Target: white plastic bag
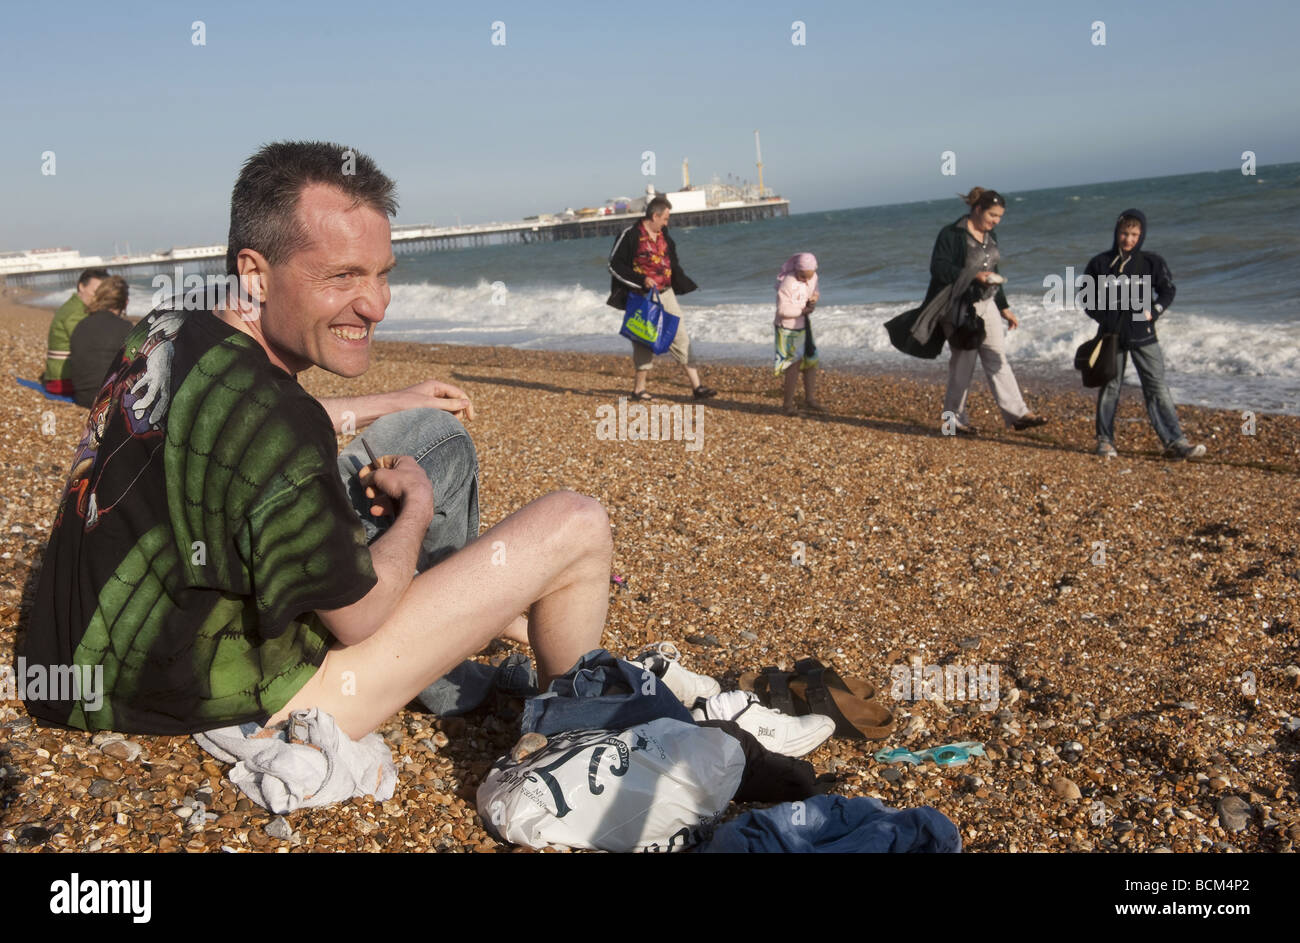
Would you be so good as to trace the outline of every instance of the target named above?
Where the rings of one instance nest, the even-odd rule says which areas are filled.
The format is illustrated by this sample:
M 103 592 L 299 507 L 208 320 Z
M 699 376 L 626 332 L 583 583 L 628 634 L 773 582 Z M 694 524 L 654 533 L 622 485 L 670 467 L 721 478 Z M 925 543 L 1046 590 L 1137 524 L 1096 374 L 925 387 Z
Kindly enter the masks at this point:
M 545 749 L 515 764 L 507 756 L 497 762 L 477 791 L 478 810 L 489 830 L 504 841 L 533 848 L 554 847 L 599 849 L 612 852 L 677 850 L 698 843 L 697 826 L 720 815 L 741 783 L 746 759 L 739 740 L 718 728 L 698 726 L 670 719 L 660 719 L 622 731 L 584 730 L 553 735 Z

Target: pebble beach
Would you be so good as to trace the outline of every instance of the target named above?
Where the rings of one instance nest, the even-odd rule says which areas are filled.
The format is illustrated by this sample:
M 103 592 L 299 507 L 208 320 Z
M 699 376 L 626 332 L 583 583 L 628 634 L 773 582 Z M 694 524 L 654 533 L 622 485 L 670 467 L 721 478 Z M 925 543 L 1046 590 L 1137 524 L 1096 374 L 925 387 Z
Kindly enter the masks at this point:
M 704 367 L 704 381 L 721 392 L 695 413 L 697 441 L 610 439 L 600 421 L 632 387 L 628 356 L 377 342 L 370 372 L 350 381 L 314 369 L 299 379 L 318 396 L 380 392 L 434 377 L 457 384 L 474 398 L 483 527 L 548 491 L 565 487 L 599 498 L 611 517 L 616 555 L 604 647 L 624 657 L 662 640 L 676 644 L 684 666 L 735 687 L 741 673 L 812 656 L 874 686 L 898 719 L 892 737 L 874 743 L 832 739 L 806 758 L 846 796 L 873 796 L 896 808 L 931 805 L 954 821 L 969 852 L 1288 852 L 1300 846 L 1300 526 L 1300 417 L 1179 406 L 1184 431 L 1210 453 L 1194 464 L 1163 460 L 1136 389 L 1125 387 L 1117 425 L 1118 460 L 1093 456 L 1094 393 L 1021 378 L 1028 404 L 1050 424 L 1022 434 L 1003 429 L 982 376 L 972 386 L 970 415 L 982 435 L 958 439 L 939 431 L 946 354 L 923 374 L 822 374 L 819 393 L 827 414 L 784 417 L 777 383 L 767 365 Z M 211 852 L 396 851 L 510 852 L 484 830 L 473 796 L 490 764 L 514 745 L 520 701 L 500 698 L 466 717 L 441 719 L 408 708 L 380 729 L 399 767 L 395 797 L 274 816 L 250 804 L 192 739 L 68 731 L 34 725 L 20 701 L 0 700 L 0 850 Z M 50 401 L 12 381 L 40 375 L 51 312 L 0 298 L 0 349 L 7 386 L 0 403 L 0 664 L 9 664 L 86 410 Z M 960 766 L 884 764 L 872 757 L 881 748 L 923 749 L 957 741 L 978 741 L 986 754 Z M 899 684 L 915 668 L 966 668 L 996 682 L 980 699 Z M 650 379 L 656 402 L 696 410 L 678 367 L 663 357 Z M 478 658 L 502 660 L 515 646 L 498 642 Z

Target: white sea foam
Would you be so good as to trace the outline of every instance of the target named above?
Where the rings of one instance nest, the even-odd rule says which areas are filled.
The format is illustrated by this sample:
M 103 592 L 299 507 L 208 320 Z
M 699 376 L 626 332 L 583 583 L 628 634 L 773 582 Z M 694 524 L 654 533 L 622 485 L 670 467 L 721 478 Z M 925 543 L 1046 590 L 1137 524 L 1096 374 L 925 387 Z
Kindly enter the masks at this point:
M 27 299 L 24 303 L 40 307 L 57 308 L 63 304 L 69 297 L 72 292 L 67 288 L 60 289 Z
M 473 286 L 453 287 L 424 283 L 392 286 L 392 302 L 376 335 L 378 339 L 460 344 L 495 344 L 528 348 L 624 352 L 628 342 L 617 336 L 621 315 L 605 304 L 606 293 L 578 285 L 522 287 L 503 292 L 484 279 Z M 1171 388 L 1178 402 L 1300 414 L 1300 320 L 1278 323 L 1249 322 L 1175 305 L 1157 324 Z M 824 366 L 925 366 L 893 350 L 883 325 L 888 318 L 920 303 L 918 298 L 903 302 L 819 305 L 814 320 L 816 339 Z M 705 358 L 747 359 L 761 365 L 771 357 L 773 307 L 768 304 L 698 304 L 698 294 L 682 298 L 692 341 Z M 1076 347 L 1095 333 L 1095 324 L 1080 311 L 1043 305 L 1042 295 L 1011 294 L 1010 301 L 1022 327 L 1008 333 L 1008 352 L 1014 363 L 1070 371 Z M 136 317 L 148 311 L 149 293 L 134 290 L 128 313 Z M 66 289 L 38 297 L 33 303 L 54 308 L 68 298 Z M 1125 379 L 1136 384 L 1136 373 L 1130 366 Z
M 427 284 L 394 286 L 392 303 L 378 338 L 450 343 L 494 343 L 537 348 L 623 351 L 628 343 L 617 336 L 620 314 L 604 304 L 606 294 L 579 286 L 522 288 L 507 293 L 502 304 L 492 304 L 493 287 L 485 281 L 471 287 L 452 288 Z M 1278 324 L 1246 323 L 1175 307 L 1157 326 L 1172 390 L 1181 402 L 1265 411 L 1300 413 L 1300 321 Z M 916 299 L 905 302 L 818 306 L 814 321 L 816 340 L 825 365 L 883 366 L 890 363 L 919 364 L 892 349 L 883 322 L 920 302 Z M 682 299 L 693 344 L 707 357 L 746 358 L 764 364 L 771 355 L 773 306 L 761 304 L 694 304 L 696 294 Z M 1010 300 L 1022 327 L 1008 333 L 1008 351 L 1015 362 L 1070 370 L 1076 347 L 1095 333 L 1096 325 L 1079 310 L 1044 307 L 1041 296 L 1013 295 Z M 1136 384 L 1136 373 L 1131 367 L 1125 377 Z

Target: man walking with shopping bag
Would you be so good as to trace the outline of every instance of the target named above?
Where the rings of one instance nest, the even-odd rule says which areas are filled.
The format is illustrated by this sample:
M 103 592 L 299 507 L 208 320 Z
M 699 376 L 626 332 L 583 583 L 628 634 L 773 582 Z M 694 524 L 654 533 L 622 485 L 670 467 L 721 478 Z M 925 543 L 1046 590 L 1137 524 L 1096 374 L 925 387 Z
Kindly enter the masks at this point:
M 606 303 L 621 311 L 626 309 L 630 293 L 640 295 L 654 290 L 658 291 L 664 311 L 684 320 L 676 295 L 689 293 L 698 287 L 681 269 L 673 241 L 666 231 L 672 206 L 664 196 L 657 196 L 647 202 L 644 219 L 619 233 L 610 255 L 608 266 L 611 276 L 611 294 Z M 675 337 L 668 351 L 685 370 L 696 400 L 703 400 L 716 395 L 716 391 L 703 385 L 691 357 L 690 340 L 684 324 L 679 323 Z M 654 355 L 649 347 L 633 342 L 633 358 L 635 370 L 633 399 L 644 401 L 653 399 L 647 389 L 648 372 L 653 365 Z

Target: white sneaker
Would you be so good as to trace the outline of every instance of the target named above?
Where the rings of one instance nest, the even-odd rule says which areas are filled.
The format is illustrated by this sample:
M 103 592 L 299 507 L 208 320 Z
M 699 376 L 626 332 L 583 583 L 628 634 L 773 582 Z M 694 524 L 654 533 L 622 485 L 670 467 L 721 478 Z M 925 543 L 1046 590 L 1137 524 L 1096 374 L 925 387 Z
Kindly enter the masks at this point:
M 687 707 L 694 705 L 697 700 L 720 694 L 721 686 L 715 679 L 686 670 L 678 662 L 680 655 L 677 649 L 671 643 L 661 642 L 640 655 L 628 660 L 643 666 L 650 671 Z
M 1206 455 L 1207 451 L 1203 444 L 1192 445 L 1184 440 L 1167 447 L 1164 454 L 1166 458 L 1181 460 L 1197 459 Z
M 764 707 L 752 692 L 732 691 L 710 697 L 703 704 L 692 711 L 692 716 L 697 720 L 730 720 L 752 735 L 767 749 L 790 757 L 801 757 L 812 751 L 831 737 L 835 729 L 835 721 L 823 715 L 813 714 L 795 717 Z

